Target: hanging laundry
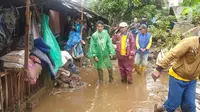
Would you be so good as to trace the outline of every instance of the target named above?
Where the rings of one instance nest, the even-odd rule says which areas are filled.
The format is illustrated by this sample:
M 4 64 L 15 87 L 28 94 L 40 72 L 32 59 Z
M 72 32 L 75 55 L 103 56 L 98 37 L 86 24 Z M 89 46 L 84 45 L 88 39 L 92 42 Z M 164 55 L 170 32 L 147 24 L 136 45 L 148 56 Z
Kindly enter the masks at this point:
M 3 28 L 3 23 L 2 19 L 3 15 L 1 13 L 0 18 L 0 50 L 3 50 L 4 46 L 4 45 L 6 42 L 6 35 Z
M 10 51 L 10 47 L 13 42 L 14 41 L 10 38 L 13 36 L 16 24 L 17 19 L 19 18 L 19 14 L 18 10 L 14 7 L 12 7 L 8 10 L 7 10 L 0 12 L 0 54 L 1 56 L 9 52 Z
M 47 67 L 49 70 L 51 74 L 52 78 L 53 79 L 54 79 L 56 74 L 55 69 L 50 60 L 46 54 L 40 50 L 36 48 L 34 48 L 31 53 L 30 55 L 33 55 L 37 57 L 41 60 L 41 63 L 43 68 Z
M 34 39 L 40 38 L 39 37 L 39 30 L 38 30 L 36 21 L 32 16 L 31 27 L 31 33 Z
M 62 58 L 62 62 L 64 66 L 69 60 L 72 64 L 73 63 L 73 59 L 71 55 L 66 51 L 61 51 Z
M 84 56 L 84 53 L 82 48 L 82 44 L 80 43 L 79 43 L 75 45 L 72 50 L 72 57 L 76 59 L 80 58 Z
M 52 56 L 53 61 L 55 64 L 55 71 L 56 73 L 62 64 L 62 61 L 60 48 L 54 36 L 49 27 L 49 17 L 47 15 L 43 14 L 42 18 L 43 24 L 42 23 L 43 28 L 44 40 L 47 45 L 51 48 L 50 53 L 51 58 Z
M 51 49 L 44 41 L 41 37 L 34 40 L 34 47 L 38 48 L 39 49 L 43 52 L 45 53 L 49 53 Z
M 28 62 L 28 73 L 25 77 L 25 81 L 29 82 L 31 84 L 36 84 L 38 77 L 39 79 L 39 74 L 40 74 L 42 70 L 41 61 L 35 56 L 30 56 Z
M 55 64 L 51 56 L 50 57 L 50 52 L 51 48 L 44 42 L 43 38 L 38 38 L 34 40 L 34 47 L 35 47 L 45 53 L 51 61 L 52 64 L 55 68 Z
M 71 31 L 69 35 L 69 40 L 67 42 L 66 46 L 66 50 L 69 51 L 77 44 L 81 41 L 81 38 L 80 33 L 74 32 L 76 31 Z

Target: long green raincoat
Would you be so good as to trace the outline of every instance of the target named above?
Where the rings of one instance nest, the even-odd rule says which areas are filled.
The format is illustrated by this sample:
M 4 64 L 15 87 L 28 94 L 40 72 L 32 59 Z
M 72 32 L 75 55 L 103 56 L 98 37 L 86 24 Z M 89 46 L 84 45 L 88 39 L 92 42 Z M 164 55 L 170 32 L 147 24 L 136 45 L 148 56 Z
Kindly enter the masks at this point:
M 106 30 L 104 30 L 101 32 L 96 31 L 92 36 L 91 40 L 90 41 L 90 45 L 88 53 L 88 56 L 91 58 L 98 57 L 98 62 L 95 61 L 94 64 L 96 69 L 111 68 L 112 68 L 112 62 L 111 64 L 110 54 L 115 55 L 115 50 L 113 46 L 112 42 L 108 33 Z

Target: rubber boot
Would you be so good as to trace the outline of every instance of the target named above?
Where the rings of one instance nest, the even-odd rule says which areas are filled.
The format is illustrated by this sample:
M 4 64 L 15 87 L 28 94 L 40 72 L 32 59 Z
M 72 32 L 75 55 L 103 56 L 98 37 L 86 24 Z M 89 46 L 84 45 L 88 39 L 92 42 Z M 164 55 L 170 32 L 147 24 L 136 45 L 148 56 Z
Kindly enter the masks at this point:
M 121 76 L 121 81 L 122 83 L 126 83 L 127 81 L 127 77 L 125 76 Z
M 112 83 L 114 79 L 113 76 L 113 69 L 111 68 L 108 69 L 109 77 L 109 82 L 111 82 Z
M 136 69 L 136 65 L 134 63 L 133 66 L 132 72 L 134 72 Z
M 137 74 L 141 74 L 141 67 L 137 65 L 136 64 L 136 68 L 135 66 Z
M 146 69 L 146 66 L 142 66 L 142 71 L 141 69 L 142 73 L 143 74 L 144 74 Z
M 155 104 L 154 108 L 154 112 L 167 112 L 164 107 L 165 106 L 161 105 Z
M 102 82 L 103 80 L 103 70 L 101 69 L 96 70 L 98 71 L 99 81 Z
M 132 84 L 133 83 L 132 76 L 132 72 L 129 72 L 127 75 L 128 84 Z

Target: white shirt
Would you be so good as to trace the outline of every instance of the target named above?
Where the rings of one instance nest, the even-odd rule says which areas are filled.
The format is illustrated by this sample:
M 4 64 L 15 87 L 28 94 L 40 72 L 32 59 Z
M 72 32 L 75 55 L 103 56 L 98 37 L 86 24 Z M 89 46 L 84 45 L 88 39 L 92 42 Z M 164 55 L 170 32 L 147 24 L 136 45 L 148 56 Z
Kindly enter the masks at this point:
M 73 63 L 73 59 L 71 55 L 66 51 L 61 51 L 62 61 L 63 65 L 66 64 L 70 59 Z

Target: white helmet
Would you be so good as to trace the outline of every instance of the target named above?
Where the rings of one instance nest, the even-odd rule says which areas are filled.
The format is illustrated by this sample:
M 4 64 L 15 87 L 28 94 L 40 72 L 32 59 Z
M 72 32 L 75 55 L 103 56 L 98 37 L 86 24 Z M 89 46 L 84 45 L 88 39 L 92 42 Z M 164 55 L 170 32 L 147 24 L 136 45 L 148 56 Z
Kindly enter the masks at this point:
M 125 22 L 121 22 L 119 25 L 119 27 L 128 27 L 128 24 Z

